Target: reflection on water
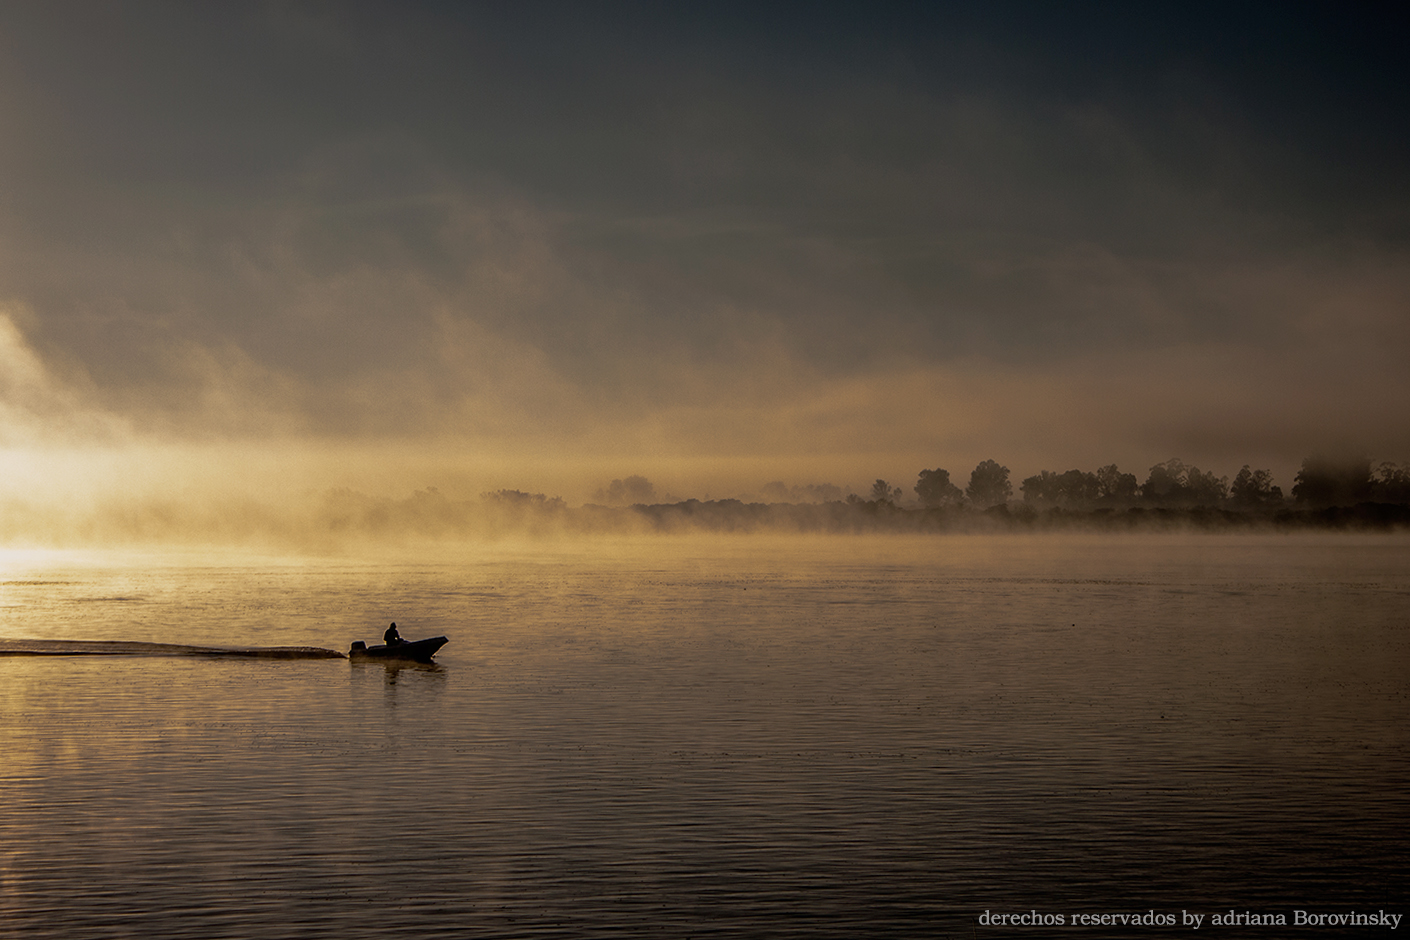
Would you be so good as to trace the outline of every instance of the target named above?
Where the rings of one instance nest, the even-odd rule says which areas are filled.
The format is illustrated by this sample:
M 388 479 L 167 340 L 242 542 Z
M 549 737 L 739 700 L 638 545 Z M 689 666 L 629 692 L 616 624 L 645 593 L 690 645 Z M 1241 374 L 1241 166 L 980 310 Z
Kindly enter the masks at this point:
M 0 575 L 0 636 L 340 649 L 395 618 L 409 636 L 450 635 L 437 665 L 253 659 L 0 657 L 0 936 L 326 937 L 453 936 L 970 936 L 982 911 L 1404 911 L 1407 738 L 1410 546 L 1404 539 L 944 539 L 648 544 L 639 550 L 472 555 L 434 564 L 64 565 Z
M 439 691 L 444 687 L 447 676 L 445 668 L 436 663 L 427 664 L 391 661 L 382 663 L 372 662 L 357 662 L 352 665 L 351 674 L 353 683 L 365 684 L 370 681 L 380 681 L 388 691 L 387 705 L 396 705 L 395 690 L 398 684 L 415 686 L 418 690 L 435 689 Z

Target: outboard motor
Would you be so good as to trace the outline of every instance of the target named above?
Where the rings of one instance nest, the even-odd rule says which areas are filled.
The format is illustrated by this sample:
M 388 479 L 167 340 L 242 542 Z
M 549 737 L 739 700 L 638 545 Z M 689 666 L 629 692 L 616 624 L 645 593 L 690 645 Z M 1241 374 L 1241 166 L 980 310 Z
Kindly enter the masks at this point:
M 364 651 L 366 648 L 365 642 L 359 640 L 352 643 L 351 652 Z

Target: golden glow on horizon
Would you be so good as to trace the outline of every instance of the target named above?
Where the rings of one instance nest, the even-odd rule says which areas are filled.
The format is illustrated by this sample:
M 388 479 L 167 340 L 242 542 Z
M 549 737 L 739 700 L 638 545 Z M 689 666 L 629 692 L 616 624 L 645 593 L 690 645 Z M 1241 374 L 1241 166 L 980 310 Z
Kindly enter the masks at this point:
M 0 547 L 0 582 L 21 579 L 36 569 L 49 570 L 88 559 L 92 554 L 84 550 L 60 548 L 26 547 Z
M 805 487 L 826 484 L 865 496 L 878 477 L 910 494 L 919 470 L 944 466 L 960 484 L 981 460 L 996 459 L 1010 468 L 1014 483 L 1040 470 L 1090 469 L 1112 463 L 1143 478 L 1150 465 L 1173 455 L 1231 477 L 1243 461 L 1270 468 L 1286 493 L 1303 451 L 1280 452 L 1276 441 L 1294 439 L 1296 415 L 1327 407 L 1314 386 L 1293 411 L 1264 388 L 1286 390 L 1289 364 L 1273 353 L 1256 356 L 1232 346 L 1188 345 L 1110 359 L 1096 353 L 1043 367 L 1006 365 L 975 357 L 939 364 L 901 363 L 831 377 L 785 361 L 776 376 L 751 384 L 731 371 L 681 364 L 682 392 L 669 401 L 573 406 L 573 418 L 541 427 L 513 396 L 475 406 L 500 409 L 479 436 L 452 419 L 469 404 L 433 405 L 402 433 L 294 434 L 287 429 L 305 423 L 292 413 L 265 428 L 268 398 L 242 399 L 241 382 L 222 384 L 217 358 L 197 357 L 220 389 L 199 425 L 183 424 L 158 411 L 119 415 L 96 404 L 95 393 L 80 380 L 61 381 L 23 336 L 21 310 L 0 315 L 0 545 L 272 541 L 280 545 L 323 544 L 308 532 L 337 526 L 338 501 L 411 503 L 432 487 L 447 501 L 474 502 L 481 493 L 509 489 L 561 498 L 574 507 L 590 501 L 613 480 L 642 475 L 654 483 L 656 500 L 757 498 L 768 483 Z M 1367 428 L 1396 429 L 1387 415 L 1404 397 L 1385 391 L 1357 413 Z M 1241 438 L 1217 417 L 1239 411 L 1251 425 L 1260 413 L 1284 415 L 1259 438 Z M 1139 438 L 1113 445 L 1112 428 L 1142 427 Z M 1212 418 L 1180 424 L 1142 422 L 1181 413 Z M 1238 464 L 1204 455 L 1239 451 Z

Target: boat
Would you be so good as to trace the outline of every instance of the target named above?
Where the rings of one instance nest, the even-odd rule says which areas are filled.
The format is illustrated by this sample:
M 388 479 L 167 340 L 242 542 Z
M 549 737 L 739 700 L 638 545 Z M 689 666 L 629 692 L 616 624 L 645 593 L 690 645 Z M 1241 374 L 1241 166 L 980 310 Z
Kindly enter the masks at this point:
M 363 641 L 354 641 L 347 657 L 353 661 L 375 660 L 380 661 L 413 661 L 423 663 L 430 663 L 435 653 L 449 641 L 444 635 L 415 641 L 404 641 L 396 644 L 367 647 Z

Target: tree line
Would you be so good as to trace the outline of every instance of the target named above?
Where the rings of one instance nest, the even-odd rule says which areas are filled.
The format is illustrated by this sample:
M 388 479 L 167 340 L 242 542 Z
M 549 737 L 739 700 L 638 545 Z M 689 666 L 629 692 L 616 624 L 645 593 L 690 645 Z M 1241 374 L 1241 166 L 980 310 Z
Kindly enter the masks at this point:
M 1022 480 L 1019 486 L 1023 504 L 1031 508 L 1088 511 L 1142 506 L 1176 508 L 1208 507 L 1241 510 L 1279 510 L 1293 506 L 1305 508 L 1349 507 L 1365 503 L 1410 504 L 1410 466 L 1384 462 L 1373 468 L 1369 457 L 1339 458 L 1316 455 L 1304 458 L 1288 499 L 1267 470 L 1244 465 L 1232 481 L 1174 458 L 1151 467 L 1145 482 L 1111 464 L 1090 472 L 1077 469 L 1060 472 L 1045 470 Z M 1014 494 L 1008 468 L 991 459 L 976 465 L 963 491 L 951 478 L 950 471 L 940 468 L 921 470 L 913 490 L 922 508 L 970 506 L 981 510 L 1009 503 Z M 879 478 L 872 487 L 871 502 L 898 505 L 903 501 L 904 491 Z
M 900 487 L 878 478 L 867 499 L 854 493 L 844 498 L 836 486 L 816 484 L 804 487 L 769 484 L 764 500 L 655 498 L 656 488 L 643 477 L 629 477 L 604 488 L 601 495 L 631 504 L 571 506 L 559 497 L 508 489 L 484 493 L 478 499 L 456 500 L 430 488 L 398 501 L 341 490 L 328 492 L 307 528 L 328 538 L 372 536 L 383 542 L 417 538 L 561 537 L 615 533 L 680 532 L 911 533 L 1041 531 L 1091 527 L 1101 531 L 1297 529 L 1359 529 L 1383 531 L 1410 527 L 1410 465 L 1313 456 L 1304 460 L 1288 495 L 1273 482 L 1272 472 L 1244 466 L 1232 480 L 1172 458 L 1150 468 L 1144 481 L 1112 464 L 1094 470 L 1042 471 L 1020 481 L 1016 495 L 1009 469 L 993 460 L 979 462 L 962 488 L 943 467 L 919 471 L 911 500 Z

